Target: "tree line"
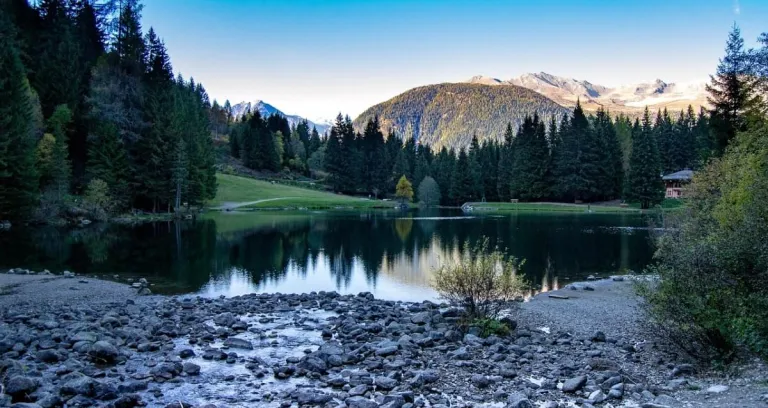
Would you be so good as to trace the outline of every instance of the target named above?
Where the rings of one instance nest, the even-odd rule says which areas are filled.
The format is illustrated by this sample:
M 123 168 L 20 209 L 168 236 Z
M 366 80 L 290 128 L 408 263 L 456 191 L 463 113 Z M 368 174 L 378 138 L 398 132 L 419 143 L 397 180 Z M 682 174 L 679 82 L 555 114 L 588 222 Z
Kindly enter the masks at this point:
M 0 98 L 0 179 L 0 219 L 56 219 L 62 213 L 85 210 L 102 214 L 123 212 L 132 208 L 155 211 L 179 209 L 184 205 L 195 205 L 213 197 L 216 190 L 214 149 L 211 134 L 215 129 L 218 104 L 212 106 L 202 85 L 173 71 L 165 44 L 151 27 L 145 35 L 141 26 L 141 4 L 136 0 L 42 0 L 33 7 L 25 0 L 1 0 L 0 5 Z
M 315 139 L 313 155 L 322 153 L 322 161 L 313 161 L 309 168 L 326 175 L 327 185 L 335 191 L 348 194 L 366 194 L 374 197 L 391 196 L 401 175 L 418 186 L 427 178 L 435 180 L 440 194 L 439 203 L 445 205 L 460 205 L 466 202 L 485 201 L 536 201 L 591 202 L 624 198 L 647 207 L 662 201 L 663 193 L 660 175 L 688 168 L 697 168 L 716 152 L 716 145 L 709 123 L 709 115 L 703 109 L 697 114 L 692 107 L 674 116 L 665 110 L 660 110 L 653 116 L 647 108 L 642 118 L 631 120 L 626 114 L 613 117 L 604 109 L 588 117 L 578 103 L 570 115 L 557 122 L 546 123 L 537 115 L 527 116 L 516 131 L 508 123 L 503 141 L 479 143 L 476 134 L 467 149 L 443 148 L 436 152 L 410 138 L 403 139 L 391 131 L 385 138 L 377 116 L 368 121 L 362 133 L 356 132 L 349 117 L 338 116 L 327 138 Z M 278 133 L 265 130 L 259 136 L 267 143 L 280 140 Z M 298 128 L 284 131 L 291 134 L 303 134 Z M 268 164 L 273 170 L 277 162 L 276 158 Z M 260 124 L 260 130 L 269 128 Z

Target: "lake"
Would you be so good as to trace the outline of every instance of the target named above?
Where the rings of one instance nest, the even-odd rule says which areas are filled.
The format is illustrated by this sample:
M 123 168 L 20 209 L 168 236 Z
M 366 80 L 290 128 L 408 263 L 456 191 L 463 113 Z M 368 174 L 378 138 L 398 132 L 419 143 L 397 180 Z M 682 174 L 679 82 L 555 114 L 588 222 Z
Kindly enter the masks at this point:
M 104 275 L 122 280 L 146 277 L 153 285 L 153 291 L 163 293 L 194 293 L 206 296 L 235 295 L 257 292 L 284 292 L 336 291 L 340 293 L 372 292 L 378 298 L 397 300 L 435 299 L 436 295 L 430 287 L 431 272 L 441 261 L 456 256 L 467 245 L 473 245 L 484 236 L 514 256 L 525 261 L 522 271 L 532 288 L 532 293 L 555 289 L 593 274 L 603 276 L 630 271 L 640 272 L 650 261 L 653 253 L 647 219 L 638 214 L 514 213 L 465 214 L 457 210 L 424 210 L 407 212 L 385 211 L 357 212 L 321 211 L 236 212 L 207 214 L 193 221 L 151 223 L 133 227 L 105 224 L 72 230 L 49 228 L 14 228 L 8 232 L 0 232 L 0 269 L 19 267 L 56 272 L 68 270 L 81 274 Z

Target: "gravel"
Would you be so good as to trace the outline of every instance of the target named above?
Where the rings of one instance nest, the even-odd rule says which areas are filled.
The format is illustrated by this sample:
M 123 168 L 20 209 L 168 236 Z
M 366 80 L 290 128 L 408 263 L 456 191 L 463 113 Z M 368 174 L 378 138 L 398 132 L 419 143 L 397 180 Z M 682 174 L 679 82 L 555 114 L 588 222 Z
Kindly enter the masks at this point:
M 665 353 L 650 341 L 636 321 L 641 317 L 631 283 L 626 280 L 591 281 L 592 291 L 565 289 L 553 292 L 569 299 L 555 299 L 543 294 L 526 303 L 506 321 L 517 327 L 510 336 L 479 338 L 475 329 L 463 334 L 456 324 L 462 320 L 461 313 L 445 304 L 378 301 L 369 293 L 341 296 L 336 293 L 264 294 L 218 299 L 187 297 L 138 296 L 136 287 L 73 276 L 0 275 L 0 355 L 0 379 L 7 393 L 0 396 L 0 407 L 31 402 L 39 406 L 160 407 L 376 407 L 399 408 L 426 407 L 537 407 L 580 406 L 589 407 L 686 406 L 760 407 L 765 370 L 757 370 L 749 380 L 721 382 L 722 378 L 697 377 L 695 368 Z

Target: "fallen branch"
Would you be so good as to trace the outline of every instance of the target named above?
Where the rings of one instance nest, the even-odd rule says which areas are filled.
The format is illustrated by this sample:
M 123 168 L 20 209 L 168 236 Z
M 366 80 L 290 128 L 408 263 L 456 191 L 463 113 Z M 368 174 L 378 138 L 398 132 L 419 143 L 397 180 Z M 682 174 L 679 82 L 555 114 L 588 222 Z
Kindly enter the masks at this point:
M 560 295 L 550 294 L 549 297 L 555 299 L 569 299 L 569 296 L 564 296 Z

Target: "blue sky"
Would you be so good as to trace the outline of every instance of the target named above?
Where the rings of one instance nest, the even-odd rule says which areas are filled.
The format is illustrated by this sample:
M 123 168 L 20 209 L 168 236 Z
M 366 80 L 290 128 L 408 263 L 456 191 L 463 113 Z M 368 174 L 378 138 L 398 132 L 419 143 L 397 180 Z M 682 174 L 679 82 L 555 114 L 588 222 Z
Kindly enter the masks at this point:
M 375 0 L 144 0 L 143 23 L 146 30 L 152 25 L 168 47 L 175 70 L 202 82 L 213 99 L 233 101 L 262 99 L 289 113 L 311 118 L 333 117 L 340 112 L 354 117 L 368 107 L 417 86 L 443 82 L 458 82 L 480 74 L 506 79 L 526 73 L 542 71 L 610 86 L 660 78 L 668 82 L 702 79 L 714 70 L 723 50 L 729 28 L 736 21 L 750 46 L 760 32 L 768 31 L 768 0 L 537 0 L 533 1 Z

